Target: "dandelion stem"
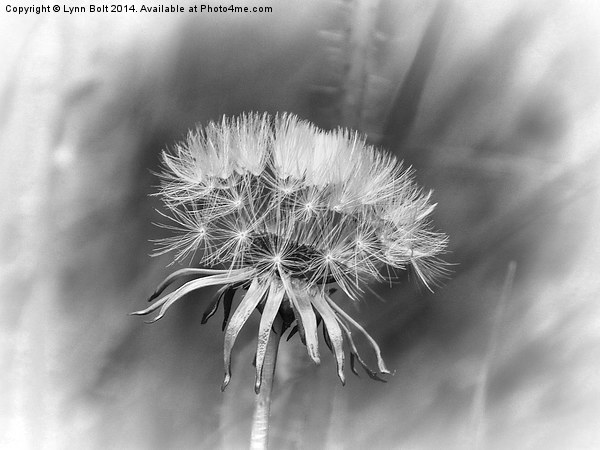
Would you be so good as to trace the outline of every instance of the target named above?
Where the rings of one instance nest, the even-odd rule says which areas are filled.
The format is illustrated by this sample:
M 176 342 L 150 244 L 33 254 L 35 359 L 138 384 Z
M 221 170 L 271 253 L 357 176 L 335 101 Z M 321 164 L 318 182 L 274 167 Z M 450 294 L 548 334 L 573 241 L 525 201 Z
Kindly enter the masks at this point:
M 283 322 L 279 314 L 275 319 L 267 345 L 262 372 L 262 381 L 260 390 L 256 397 L 255 408 L 253 417 L 250 450 L 263 450 L 268 448 L 268 436 L 271 398 L 278 349 L 281 336 L 283 329 Z

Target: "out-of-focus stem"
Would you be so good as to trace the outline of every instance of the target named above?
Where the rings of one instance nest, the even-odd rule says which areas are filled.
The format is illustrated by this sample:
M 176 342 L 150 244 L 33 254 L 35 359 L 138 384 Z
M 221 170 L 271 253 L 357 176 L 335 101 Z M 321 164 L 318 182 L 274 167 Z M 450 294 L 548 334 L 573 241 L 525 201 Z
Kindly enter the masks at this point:
M 283 321 L 278 315 L 273 324 L 266 350 L 262 373 L 262 382 L 260 390 L 256 397 L 255 408 L 253 417 L 250 448 L 252 450 L 263 450 L 268 448 L 268 439 L 270 408 L 272 391 L 278 350 L 280 340 L 283 329 Z

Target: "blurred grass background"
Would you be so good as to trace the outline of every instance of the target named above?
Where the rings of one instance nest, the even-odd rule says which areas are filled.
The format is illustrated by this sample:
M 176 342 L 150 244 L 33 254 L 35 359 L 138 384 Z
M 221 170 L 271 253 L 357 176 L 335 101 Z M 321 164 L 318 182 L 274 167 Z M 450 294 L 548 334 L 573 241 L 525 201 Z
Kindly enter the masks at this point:
M 381 449 L 600 449 L 600 235 L 599 157 L 600 133 L 600 7 L 593 1 L 358 0 L 242 3 L 274 6 L 272 14 L 101 14 L 17 16 L 0 11 L 0 185 L 1 191 L 0 448 L 133 449 L 246 448 L 254 397 L 252 365 L 257 317 L 246 326 L 235 347 L 233 381 L 223 395 L 219 390 L 222 377 L 222 337 L 219 320 L 198 324 L 210 291 L 181 303 L 152 327 L 126 314 L 140 308 L 156 284 L 169 270 L 169 256 L 150 259 L 151 240 L 164 234 L 150 222 L 159 220 L 154 192 L 159 152 L 196 124 L 245 111 L 291 111 L 324 127 L 350 126 L 367 133 L 373 143 L 385 145 L 416 169 L 419 182 L 434 191 L 436 227 L 449 234 L 453 274 L 431 295 L 410 277 L 392 286 L 375 286 L 362 303 L 345 307 L 380 343 L 389 366 L 397 372 L 386 385 L 350 375 L 346 388 L 339 386 L 331 358 L 314 368 L 296 338 L 280 347 L 271 433 L 272 448 Z M 514 284 L 503 290 L 510 262 L 516 262 Z

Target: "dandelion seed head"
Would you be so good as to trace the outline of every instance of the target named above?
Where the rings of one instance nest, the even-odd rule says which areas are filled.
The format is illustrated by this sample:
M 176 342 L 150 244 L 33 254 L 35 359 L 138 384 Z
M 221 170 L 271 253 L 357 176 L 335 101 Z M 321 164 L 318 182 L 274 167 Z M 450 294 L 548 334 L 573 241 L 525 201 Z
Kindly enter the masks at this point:
M 163 155 L 164 169 L 161 194 L 175 224 L 182 233 L 179 240 L 171 238 L 161 247 L 161 253 L 171 248 L 179 259 L 190 254 L 190 234 L 207 241 L 202 248 L 219 248 L 217 255 L 205 254 L 199 263 L 217 265 L 233 270 L 254 266 L 265 258 L 265 250 L 286 248 L 292 258 L 301 261 L 302 270 L 289 274 L 315 283 L 332 278 L 342 286 L 349 286 L 347 294 L 353 296 L 360 288 L 355 281 L 379 278 L 385 265 L 402 270 L 417 260 L 421 268 L 417 273 L 425 283 L 433 278 L 426 259 L 435 257 L 444 250 L 445 236 L 429 231 L 427 220 L 434 207 L 429 201 L 430 196 L 415 185 L 410 170 L 405 170 L 392 155 L 367 145 L 363 136 L 343 129 L 326 132 L 292 115 L 284 114 L 272 118 L 266 115 L 247 114 L 237 118 L 222 120 L 191 132 L 185 141 L 176 145 L 174 151 Z M 233 222 L 234 233 L 223 232 L 208 236 L 204 230 L 203 223 L 211 223 L 215 229 L 230 230 Z M 243 258 L 234 254 L 245 243 Z M 336 249 L 335 258 L 331 249 Z
M 435 206 L 430 203 L 431 193 L 425 192 L 414 183 L 411 169 L 405 169 L 393 155 L 368 145 L 364 137 L 344 129 L 325 131 L 293 115 L 246 114 L 236 118 L 226 118 L 190 132 L 185 140 L 163 155 L 162 183 L 159 194 L 164 202 L 166 226 L 176 234 L 158 242 L 157 255 L 172 251 L 177 261 L 197 254 L 200 265 L 211 269 L 188 269 L 209 277 L 192 280 L 138 314 L 145 314 L 159 309 L 159 317 L 174 302 L 190 291 L 214 284 L 225 284 L 223 292 L 248 291 L 228 323 L 225 336 L 226 383 L 229 379 L 229 361 L 231 349 L 239 331 L 252 311 L 260 305 L 268 314 L 267 323 L 261 323 L 257 360 L 262 361 L 260 353 L 277 310 L 293 311 L 285 316 L 293 318 L 313 360 L 319 362 L 315 320 L 322 321 L 338 363 L 338 373 L 343 381 L 343 341 L 350 345 L 353 365 L 357 360 L 372 378 L 377 378 L 358 355 L 350 330 L 351 324 L 365 335 L 376 352 L 380 372 L 386 372 L 375 341 L 332 301 L 325 286 L 336 285 L 351 299 L 359 298 L 365 283 L 388 278 L 396 271 L 411 268 L 427 287 L 431 286 L 443 270 L 438 257 L 446 247 L 446 236 L 432 230 L 428 220 Z M 257 383 L 259 387 L 261 368 L 257 367 Z M 178 276 L 165 279 L 165 286 Z

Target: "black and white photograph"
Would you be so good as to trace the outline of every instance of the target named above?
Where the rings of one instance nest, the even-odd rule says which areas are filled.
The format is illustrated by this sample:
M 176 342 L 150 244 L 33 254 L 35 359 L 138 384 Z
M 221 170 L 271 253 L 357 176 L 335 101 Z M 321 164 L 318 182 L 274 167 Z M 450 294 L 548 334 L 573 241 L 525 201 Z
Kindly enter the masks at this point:
M 197 0 L 0 0 L 0 449 L 5 450 L 321 450 L 600 450 L 600 2 L 593 0 Z

